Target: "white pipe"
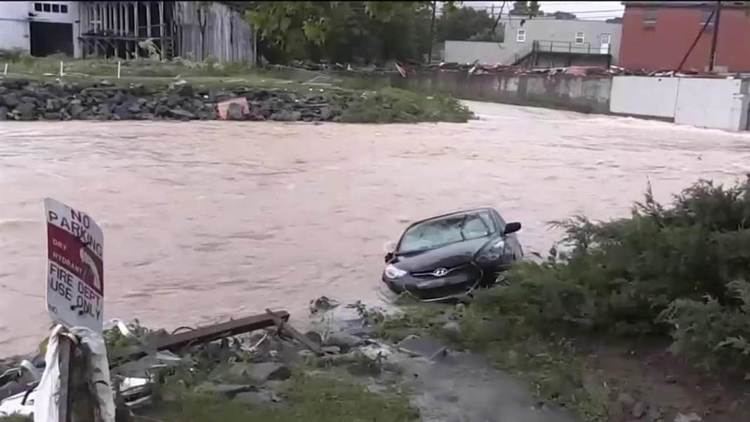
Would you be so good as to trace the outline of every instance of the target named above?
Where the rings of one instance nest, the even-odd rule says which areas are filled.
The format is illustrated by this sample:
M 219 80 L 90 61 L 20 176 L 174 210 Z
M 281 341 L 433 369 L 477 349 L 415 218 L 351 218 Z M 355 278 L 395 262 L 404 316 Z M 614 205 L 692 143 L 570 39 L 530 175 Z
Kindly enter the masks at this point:
M 7 75 L 8 69 L 8 63 L 5 63 L 4 67 L 4 71 L 3 74 L 6 75 Z
M 59 74 L 60 77 L 63 77 L 64 73 L 64 66 L 63 61 L 60 61 L 60 65 Z
M 118 61 L 117 64 L 117 79 L 120 79 L 121 77 L 121 61 Z

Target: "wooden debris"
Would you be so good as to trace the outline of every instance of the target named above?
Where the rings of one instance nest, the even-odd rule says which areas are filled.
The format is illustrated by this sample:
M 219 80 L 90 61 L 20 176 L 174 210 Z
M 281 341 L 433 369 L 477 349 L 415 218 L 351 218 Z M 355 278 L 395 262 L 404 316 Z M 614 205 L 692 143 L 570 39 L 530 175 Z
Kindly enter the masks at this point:
M 254 315 L 248 317 L 203 327 L 190 331 L 163 337 L 157 340 L 150 348 L 154 348 L 158 351 L 165 350 L 175 351 L 186 346 L 205 343 L 228 337 L 278 325 L 278 321 L 285 321 L 289 319 L 289 313 L 285 311 L 278 311 L 272 315 L 264 314 Z M 143 348 L 126 353 L 120 356 L 115 356 L 111 358 L 111 362 L 121 362 L 124 360 L 135 360 L 140 358 L 149 354 L 148 350 Z
M 302 334 L 286 322 L 279 313 L 275 313 L 269 309 L 266 309 L 266 313 L 274 319 L 274 322 L 278 328 L 279 332 L 285 332 L 304 345 L 311 351 L 320 356 L 324 355 L 325 353 L 320 346 L 316 344 L 306 336 Z

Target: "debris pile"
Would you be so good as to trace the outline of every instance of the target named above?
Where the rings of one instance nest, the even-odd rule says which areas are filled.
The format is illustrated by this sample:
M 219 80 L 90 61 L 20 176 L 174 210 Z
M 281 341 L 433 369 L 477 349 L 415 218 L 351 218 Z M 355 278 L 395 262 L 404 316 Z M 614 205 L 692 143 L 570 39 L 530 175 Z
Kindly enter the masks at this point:
M 356 305 L 345 307 L 353 317 L 337 329 L 327 324 L 317 330 L 302 334 L 288 323 L 289 313 L 268 311 L 262 314 L 195 329 L 184 327 L 169 333 L 164 330 L 150 330 L 135 322 L 127 324 L 119 320 L 110 321 L 104 333 L 110 363 L 111 383 L 118 415 L 147 415 L 162 404 L 178 400 L 186 393 L 214 395 L 250 405 L 283 406 L 286 399 L 284 382 L 298 372 L 316 368 L 341 367 L 356 375 L 380 374 L 384 370 L 383 358 L 389 348 L 369 337 L 370 329 L 368 321 L 359 316 Z M 33 360 L 1 361 L 4 370 L 0 379 L 0 417 L 14 415 L 32 417 L 34 408 L 35 391 L 45 366 L 41 355 Z M 323 297 L 311 303 L 311 312 L 326 314 L 340 305 L 336 302 Z

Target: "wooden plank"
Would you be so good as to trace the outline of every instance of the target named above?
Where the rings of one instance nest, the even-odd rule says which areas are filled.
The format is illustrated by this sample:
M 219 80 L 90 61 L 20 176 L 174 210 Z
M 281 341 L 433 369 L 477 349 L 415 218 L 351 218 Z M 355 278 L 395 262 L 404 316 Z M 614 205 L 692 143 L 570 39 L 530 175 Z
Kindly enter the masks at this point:
M 166 58 L 165 53 L 165 39 L 164 10 L 165 10 L 163 1 L 159 1 L 158 6 L 159 4 L 159 23 L 160 49 L 159 47 L 162 61 Z
M 118 3 L 117 9 L 119 17 L 120 25 L 119 35 L 123 35 L 127 34 L 127 29 L 125 17 L 125 8 L 123 4 L 119 2 Z
M 308 337 L 302 334 L 286 322 L 279 313 L 275 313 L 269 309 L 266 309 L 266 313 L 273 318 L 274 322 L 280 331 L 285 331 L 309 349 L 318 355 L 323 355 L 324 353 L 320 347 L 320 346 L 311 341 Z
M 189 331 L 164 337 L 156 341 L 150 348 L 158 350 L 176 350 L 191 345 L 205 343 L 220 339 L 261 329 L 270 327 L 275 325 L 277 319 L 284 321 L 289 320 L 289 313 L 285 311 L 278 311 L 273 316 L 266 314 L 255 315 L 208 326 L 202 327 Z M 113 363 L 120 360 L 133 360 L 147 355 L 148 351 L 143 349 L 125 353 L 120 356 L 114 355 L 110 361 Z
M 139 2 L 135 1 L 137 2 L 133 2 L 134 14 L 134 19 L 135 37 L 139 37 L 140 36 L 139 25 L 139 11 L 140 13 L 139 6 Z
M 146 10 L 146 36 L 147 38 L 151 38 L 151 11 L 150 2 L 146 2 L 145 6 Z

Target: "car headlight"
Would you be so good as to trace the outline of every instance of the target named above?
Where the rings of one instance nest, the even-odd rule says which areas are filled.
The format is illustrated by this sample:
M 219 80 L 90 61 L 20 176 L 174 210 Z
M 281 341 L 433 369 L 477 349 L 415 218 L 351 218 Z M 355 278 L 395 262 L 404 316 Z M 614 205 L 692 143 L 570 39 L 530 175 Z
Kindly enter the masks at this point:
M 500 239 L 494 243 L 491 247 L 491 249 L 496 251 L 500 251 L 504 250 L 505 246 L 505 242 L 504 239 Z
M 505 247 L 506 245 L 504 239 L 499 239 L 494 243 L 485 251 L 478 256 L 477 260 L 482 263 L 493 262 L 499 260 L 504 254 Z
M 386 266 L 385 271 L 385 275 L 390 279 L 397 279 L 407 275 L 407 271 L 402 270 L 391 264 L 390 264 Z

